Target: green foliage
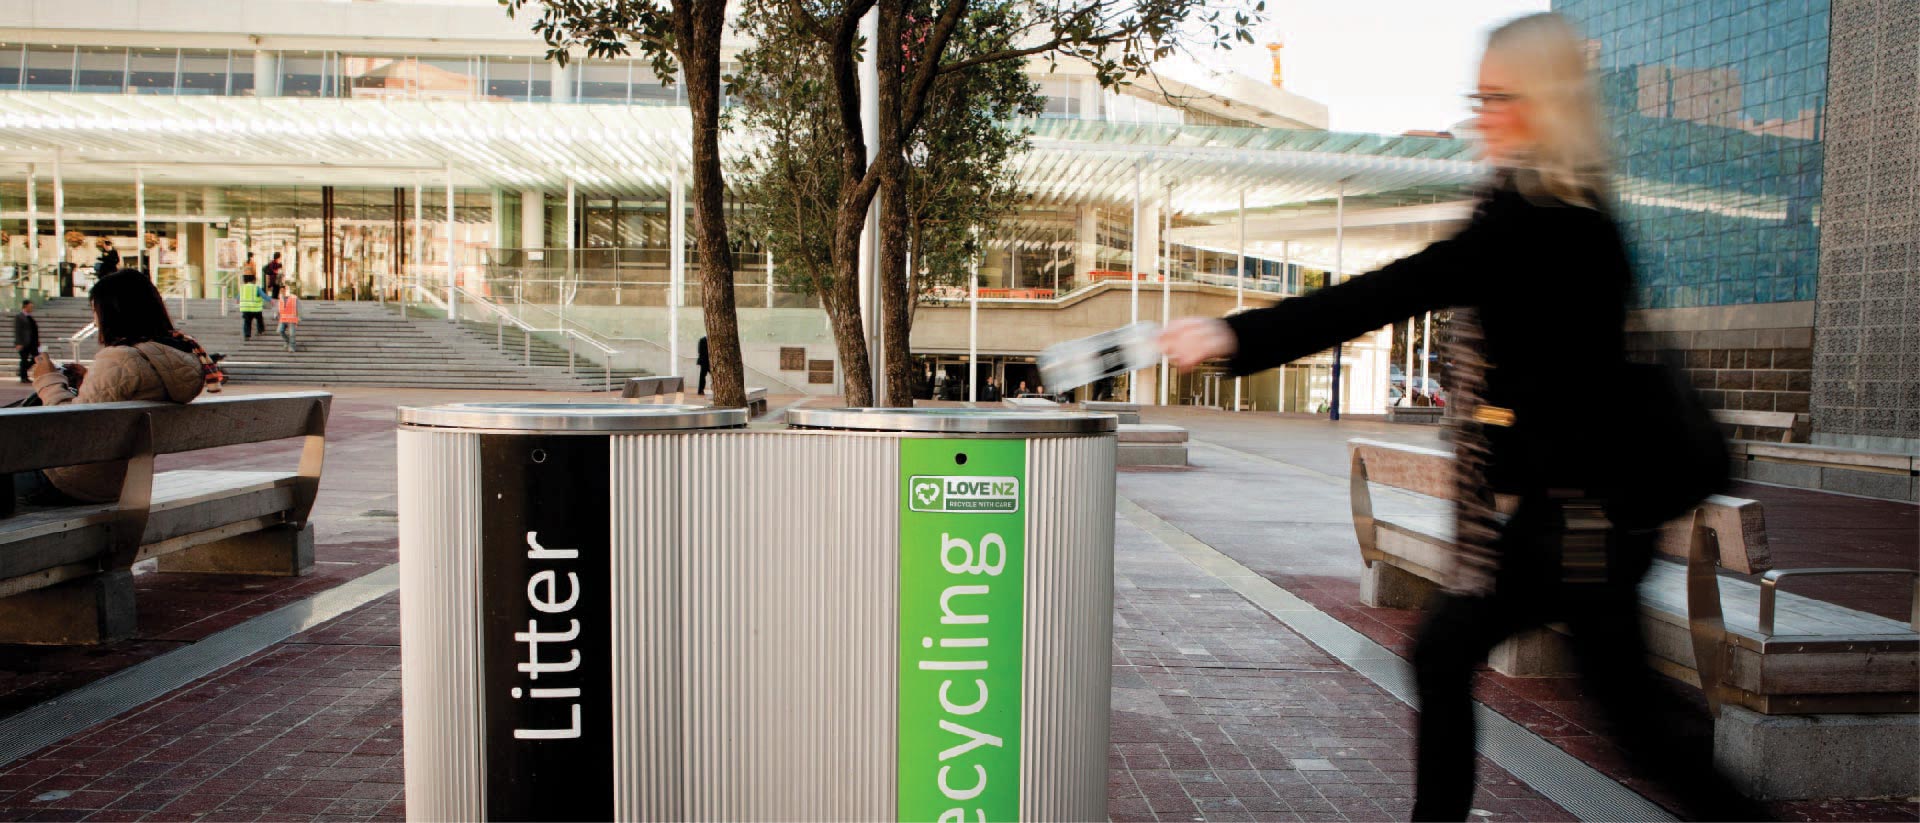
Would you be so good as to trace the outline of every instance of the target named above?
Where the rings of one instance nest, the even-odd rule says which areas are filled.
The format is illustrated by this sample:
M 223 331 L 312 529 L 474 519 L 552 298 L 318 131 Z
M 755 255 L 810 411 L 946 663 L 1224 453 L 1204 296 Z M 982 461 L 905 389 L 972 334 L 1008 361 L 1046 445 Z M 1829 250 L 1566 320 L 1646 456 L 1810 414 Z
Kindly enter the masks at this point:
M 578 48 L 591 57 L 606 58 L 628 55 L 635 46 L 649 59 L 655 75 L 670 83 L 678 74 L 672 5 L 654 0 L 498 0 L 510 17 L 516 17 L 529 5 L 537 6 L 539 13 L 531 27 L 549 46 L 547 58 L 563 66 L 568 62 L 571 49 Z
M 727 127 L 751 139 L 752 147 L 730 170 L 746 207 L 739 229 L 774 252 L 782 286 L 818 293 L 830 288 L 836 272 L 832 255 L 834 222 L 847 180 L 839 158 L 846 140 L 826 52 L 812 32 L 798 23 L 787 0 L 748 0 L 740 6 L 735 32 L 756 44 L 740 54 L 728 90 L 737 105 L 727 113 Z M 929 93 L 926 114 L 905 145 L 902 179 L 908 202 L 916 291 L 962 282 L 974 251 L 973 229 L 987 229 L 1017 208 L 1018 197 L 1010 161 L 1028 147 L 1030 131 L 1022 119 L 1039 113 L 1044 102 L 1020 60 L 1006 60 L 939 77 Z M 957 29 L 946 53 L 960 59 L 1010 48 L 1012 35 L 1021 29 L 1015 4 L 989 1 L 972 10 Z M 923 37 L 934 10 L 923 1 L 909 19 L 918 21 L 904 32 L 905 71 L 913 71 L 927 55 L 912 46 Z

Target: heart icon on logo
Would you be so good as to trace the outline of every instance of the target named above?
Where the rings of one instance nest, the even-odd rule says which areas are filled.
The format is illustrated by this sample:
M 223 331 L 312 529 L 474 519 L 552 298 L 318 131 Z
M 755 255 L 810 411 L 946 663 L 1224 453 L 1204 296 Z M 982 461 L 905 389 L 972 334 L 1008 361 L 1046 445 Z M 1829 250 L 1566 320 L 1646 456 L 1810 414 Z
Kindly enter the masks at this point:
M 923 507 L 931 507 L 940 498 L 941 488 L 939 482 L 922 482 L 915 485 L 914 493 Z

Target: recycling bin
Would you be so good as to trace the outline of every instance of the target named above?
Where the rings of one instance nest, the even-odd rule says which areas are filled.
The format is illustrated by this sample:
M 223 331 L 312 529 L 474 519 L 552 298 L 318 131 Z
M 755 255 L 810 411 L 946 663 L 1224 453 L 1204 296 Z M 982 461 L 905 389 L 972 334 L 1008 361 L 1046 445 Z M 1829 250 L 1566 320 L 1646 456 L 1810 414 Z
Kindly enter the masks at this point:
M 917 410 L 791 410 L 786 429 L 746 429 L 744 412 L 621 403 L 469 405 L 402 410 L 400 438 L 403 689 L 408 816 L 415 820 L 1097 820 L 1106 818 L 1116 449 L 1112 416 L 1057 411 Z
M 778 548 L 743 534 L 690 547 L 723 573 L 691 575 L 689 625 L 720 625 L 743 616 L 748 623 L 715 638 L 711 656 L 689 660 L 688 692 L 690 763 L 703 764 L 698 783 L 707 794 L 687 807 L 695 819 L 1105 820 L 1112 628 L 1115 445 L 1113 417 L 1074 412 L 955 409 L 795 410 L 787 412 L 788 430 L 748 499 L 786 501 L 786 506 L 745 506 L 741 513 Z M 689 529 L 697 539 L 716 535 L 722 516 Z M 757 671 L 774 675 L 768 683 L 738 675 Z
M 691 435 L 745 426 L 745 412 L 689 406 L 511 403 L 400 409 L 399 451 L 402 681 L 407 810 L 412 820 L 607 820 L 619 804 L 663 792 L 657 781 L 615 785 L 615 769 L 634 761 L 656 764 L 677 759 L 679 532 L 680 477 Z

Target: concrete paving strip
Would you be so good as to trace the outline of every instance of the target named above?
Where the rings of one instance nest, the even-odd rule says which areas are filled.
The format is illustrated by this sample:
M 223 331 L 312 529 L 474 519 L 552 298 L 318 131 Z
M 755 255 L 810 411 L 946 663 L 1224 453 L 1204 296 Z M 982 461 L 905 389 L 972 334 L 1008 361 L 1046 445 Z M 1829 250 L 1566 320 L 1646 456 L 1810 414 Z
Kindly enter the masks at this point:
M 207 637 L 192 644 L 138 664 L 30 708 L 0 722 L 0 767 L 179 689 L 196 680 L 398 589 L 399 565 L 393 564 Z
M 1127 499 L 1117 501 L 1120 515 L 1302 636 L 1400 700 L 1417 709 L 1413 673 L 1409 662 L 1219 551 Z M 1582 821 L 1669 821 L 1677 819 L 1662 808 L 1479 702 L 1474 703 L 1480 753 Z

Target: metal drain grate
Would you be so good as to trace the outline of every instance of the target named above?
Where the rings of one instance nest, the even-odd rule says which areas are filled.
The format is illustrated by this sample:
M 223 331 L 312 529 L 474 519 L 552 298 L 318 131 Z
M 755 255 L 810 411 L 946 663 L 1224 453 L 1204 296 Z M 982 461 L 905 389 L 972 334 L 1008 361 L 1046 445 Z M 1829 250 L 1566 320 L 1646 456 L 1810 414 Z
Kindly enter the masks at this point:
M 1125 518 L 1217 578 L 1299 634 L 1403 702 L 1417 708 L 1413 672 L 1407 661 L 1222 553 L 1129 500 L 1120 497 L 1117 508 Z M 1480 753 L 1582 821 L 1676 821 L 1672 814 L 1477 701 L 1474 706 Z
M 0 722 L 0 767 L 171 692 L 278 642 L 396 590 L 399 579 L 397 563 L 217 633 L 195 643 L 144 662 L 37 705 Z

